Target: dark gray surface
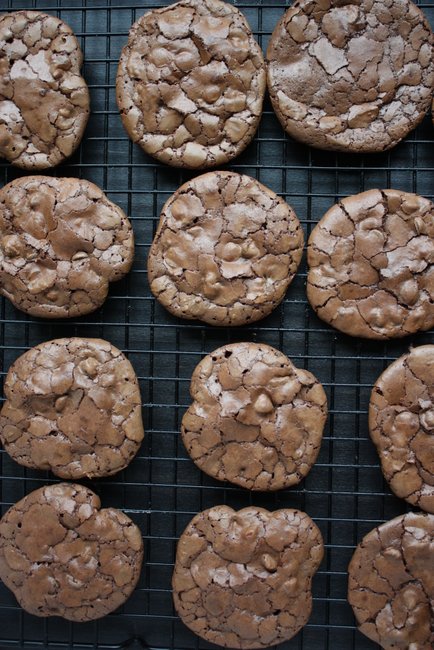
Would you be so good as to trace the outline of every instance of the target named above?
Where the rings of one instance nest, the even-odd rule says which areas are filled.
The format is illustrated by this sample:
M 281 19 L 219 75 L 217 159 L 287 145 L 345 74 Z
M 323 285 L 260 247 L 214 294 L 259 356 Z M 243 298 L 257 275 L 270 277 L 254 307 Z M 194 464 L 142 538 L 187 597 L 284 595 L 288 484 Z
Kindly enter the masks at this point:
M 144 647 L 173 650 L 214 648 L 191 634 L 173 614 L 170 583 L 177 537 L 194 514 L 204 508 L 225 502 L 235 508 L 253 504 L 270 508 L 295 507 L 305 510 L 322 529 L 327 554 L 315 580 L 313 615 L 303 632 L 280 648 L 287 650 L 366 650 L 377 647 L 355 630 L 351 609 L 346 601 L 347 565 L 359 539 L 378 523 L 407 511 L 406 503 L 394 497 L 383 481 L 378 459 L 367 431 L 367 407 L 371 386 L 384 367 L 413 345 L 434 342 L 434 336 L 429 333 L 386 344 L 350 339 L 319 321 L 306 302 L 304 261 L 282 305 L 273 315 L 251 327 L 233 330 L 212 328 L 177 320 L 164 311 L 151 296 L 146 278 L 146 256 L 163 202 L 190 174 L 158 165 L 127 139 L 116 107 L 114 87 L 117 61 L 132 21 L 148 8 L 167 5 L 170 1 L 44 0 L 0 0 L 1 9 L 38 8 L 58 15 L 72 26 L 81 41 L 85 57 L 84 74 L 91 91 L 92 113 L 81 149 L 68 163 L 51 173 L 85 178 L 98 184 L 131 216 L 136 236 L 136 260 L 130 277 L 111 287 L 109 299 L 101 310 L 81 320 L 56 323 L 28 318 L 0 299 L 0 352 L 2 378 L 13 360 L 28 347 L 51 338 L 76 335 L 104 337 L 127 353 L 140 378 L 147 435 L 137 459 L 117 477 L 89 484 L 100 494 L 104 505 L 123 508 L 141 528 L 146 546 L 144 567 L 138 589 L 120 611 L 92 624 L 72 624 L 60 619 L 39 619 L 22 612 L 11 594 L 0 584 L 0 649 L 12 648 L 83 649 L 128 647 L 134 650 Z M 324 383 L 329 399 L 330 415 L 318 462 L 301 486 L 271 495 L 252 494 L 217 483 L 203 475 L 188 458 L 178 435 L 180 420 L 189 401 L 189 378 L 202 355 L 225 343 L 242 340 L 264 342 L 279 348 L 299 366 L 310 369 Z M 416 132 L 389 154 L 354 156 L 315 151 L 286 138 L 267 101 L 258 135 L 245 153 L 227 168 L 254 176 L 284 197 L 295 209 L 307 234 L 327 209 L 340 197 L 377 187 L 415 191 L 432 199 L 434 190 L 434 133 L 430 115 Z M 28 492 L 54 479 L 51 474 L 23 469 L 0 452 L 2 512 Z M 244 12 L 263 47 L 287 3 L 276 0 L 240 0 L 233 3 Z M 22 174 L 1 160 L 0 177 L 2 185 Z M 434 26 L 434 0 L 419 3 Z

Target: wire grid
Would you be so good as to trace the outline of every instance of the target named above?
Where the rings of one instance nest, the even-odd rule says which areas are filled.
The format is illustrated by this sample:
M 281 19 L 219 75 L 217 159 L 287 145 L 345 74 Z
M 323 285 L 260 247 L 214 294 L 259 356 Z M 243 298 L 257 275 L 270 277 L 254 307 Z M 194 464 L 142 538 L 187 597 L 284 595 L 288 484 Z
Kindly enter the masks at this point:
M 327 552 L 313 584 L 313 611 L 309 623 L 295 638 L 279 647 L 283 650 L 366 650 L 377 647 L 358 632 L 346 598 L 348 561 L 361 537 L 379 523 L 407 511 L 405 502 L 394 497 L 385 483 L 367 429 L 367 407 L 372 384 L 384 368 L 412 345 L 434 342 L 432 332 L 389 343 L 367 342 L 342 335 L 321 322 L 307 304 L 305 293 L 306 268 L 304 261 L 281 306 L 268 318 L 252 326 L 234 329 L 209 327 L 172 318 L 151 296 L 146 277 L 146 257 L 163 203 L 192 174 L 158 164 L 130 142 L 123 129 L 116 105 L 114 85 L 118 58 L 131 24 L 147 9 L 169 4 L 169 0 L 158 2 L 147 0 L 1 0 L 1 9 L 35 8 L 53 13 L 71 25 L 81 42 L 85 60 L 83 72 L 91 91 L 92 113 L 81 148 L 66 164 L 48 173 L 85 178 L 98 184 L 131 217 L 136 237 L 136 259 L 130 276 L 112 286 L 106 304 L 94 314 L 74 321 L 41 321 L 17 312 L 4 298 L 0 303 L 1 380 L 12 362 L 29 347 L 51 338 L 74 335 L 103 337 L 122 349 L 132 361 L 140 380 L 146 436 L 140 452 L 128 468 L 115 477 L 88 482 L 106 505 L 122 508 L 140 526 L 145 542 L 145 559 L 139 586 L 121 610 L 98 621 L 78 625 L 59 619 L 40 619 L 22 612 L 9 590 L 0 585 L 0 648 L 63 650 L 134 648 L 148 647 L 163 650 L 204 650 L 214 648 L 189 632 L 177 618 L 172 605 L 170 585 L 177 538 L 197 511 L 222 503 L 238 508 L 253 504 L 274 510 L 283 507 L 302 508 L 319 524 Z M 273 494 L 250 493 L 207 478 L 188 458 L 179 437 L 180 420 L 189 402 L 189 382 L 193 369 L 204 354 L 224 344 L 242 340 L 268 343 L 283 351 L 299 366 L 316 373 L 328 393 L 330 414 L 318 462 L 300 486 Z M 371 188 L 394 188 L 417 192 L 432 199 L 434 174 L 433 130 L 429 116 L 417 130 L 390 153 L 362 156 L 320 152 L 296 143 L 285 136 L 267 100 L 259 132 L 253 143 L 229 168 L 255 177 L 285 198 L 296 209 L 307 236 L 322 214 L 340 198 Z M 2 512 L 30 491 L 56 479 L 49 473 L 24 469 L 0 451 Z M 286 4 L 277 0 L 240 0 L 233 3 L 245 13 L 260 44 L 264 47 Z M 23 174 L 1 160 L 0 175 L 3 184 Z M 434 0 L 418 3 L 434 25 Z

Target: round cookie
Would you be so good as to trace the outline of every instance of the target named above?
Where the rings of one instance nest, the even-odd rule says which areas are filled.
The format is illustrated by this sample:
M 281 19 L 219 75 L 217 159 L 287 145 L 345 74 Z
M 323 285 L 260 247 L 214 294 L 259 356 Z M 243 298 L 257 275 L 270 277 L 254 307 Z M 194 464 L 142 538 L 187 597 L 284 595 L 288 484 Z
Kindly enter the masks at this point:
M 308 257 L 307 295 L 311 305 L 319 317 L 337 329 L 349 335 L 373 339 L 397 338 L 429 329 L 434 326 L 434 205 L 428 200 L 419 196 L 396 190 L 371 190 L 344 199 L 330 209 L 313 230 L 309 240 Z
M 202 175 L 182 185 L 169 199 L 163 207 L 158 228 L 148 256 L 148 275 L 151 291 L 160 303 L 176 316 L 189 319 L 198 319 L 208 324 L 234 326 L 253 322 L 265 317 L 281 302 L 301 260 L 304 238 L 300 224 L 293 210 L 272 191 L 250 177 L 230 172 L 215 171 Z
M 141 398 L 137 378 L 130 362 L 120 351 L 109 343 L 100 339 L 66 338 L 43 343 L 22 354 L 9 369 L 4 386 L 5 401 L 0 414 L 0 439 L 9 455 L 20 464 L 30 468 L 50 470 L 57 476 L 67 479 L 92 478 L 111 475 L 125 468 L 137 453 L 144 435 L 141 412 Z
M 415 348 L 390 365 L 377 380 L 372 391 L 369 408 L 369 424 L 370 434 L 379 454 L 385 478 L 396 495 L 429 512 L 434 513 L 434 345 L 426 345 Z
M 0 521 L 0 578 L 13 593 L 21 606 L 29 613 L 40 617 L 59 616 L 72 621 L 83 622 L 100 618 L 115 610 L 127 600 L 133 591 L 139 578 L 143 557 L 143 542 L 139 528 L 122 511 L 112 508 L 101 509 L 100 498 L 89 489 L 77 484 L 62 483 L 43 487 L 32 492 L 11 507 Z
M 81 141 L 89 116 L 89 93 L 85 80 L 79 75 L 83 58 L 77 39 L 69 26 L 54 16 L 35 11 L 18 11 L 0 15 L 0 155 L 22 169 L 33 170 L 49 168 L 59 164 L 73 153 Z
M 30 315 L 46 318 L 69 318 L 88 314 L 102 305 L 107 297 L 109 283 L 122 278 L 131 269 L 134 253 L 134 239 L 131 224 L 121 209 L 109 200 L 99 188 L 89 181 L 72 178 L 55 178 L 44 176 L 30 176 L 16 179 L 0 189 L 0 293 L 10 299 L 14 306 Z
M 252 490 L 278 490 L 298 483 L 307 475 L 318 456 L 327 414 L 327 400 L 322 386 L 310 372 L 296 368 L 285 355 L 268 345 L 252 343 L 236 343 L 225 346 L 206 356 L 197 366 L 192 377 L 190 392 L 194 401 L 183 417 L 181 431 L 185 447 L 198 467 L 214 478 L 227 481 Z
M 432 606 L 434 595 L 434 549 L 433 545 L 434 533 L 434 516 L 421 513 L 408 513 L 385 523 L 368 533 L 356 549 L 349 566 L 349 578 L 348 599 L 353 609 L 361 632 L 386 650 L 431 650 L 434 646 L 434 616 Z
M 121 54 L 116 81 L 116 97 L 124 126 L 131 139 L 159 161 L 178 167 L 202 169 L 224 164 L 242 152 L 252 140 L 259 124 L 266 84 L 266 71 L 262 51 L 254 39 L 247 21 L 237 8 L 220 0 L 182 0 L 174 4 L 147 12 L 131 28 L 128 41 Z
M 314 522 L 305 513 L 286 508 L 272 513 L 261 508 L 249 507 L 237 512 L 226 506 L 217 506 L 196 515 L 181 536 L 178 544 L 172 584 L 175 608 L 183 621 L 190 629 L 205 640 L 224 647 L 245 649 L 264 648 L 281 643 L 293 637 L 308 621 L 312 607 L 311 581 L 321 562 L 324 550 L 321 534 Z
M 429 109 L 434 86 L 434 63 L 433 36 L 429 23 L 421 10 L 411 0 L 358 0 L 351 2 L 339 0 L 296 0 L 283 16 L 274 30 L 267 52 L 268 89 L 274 109 L 283 127 L 289 135 L 306 144 L 323 149 L 359 152 L 378 152 L 392 148 L 420 123 Z

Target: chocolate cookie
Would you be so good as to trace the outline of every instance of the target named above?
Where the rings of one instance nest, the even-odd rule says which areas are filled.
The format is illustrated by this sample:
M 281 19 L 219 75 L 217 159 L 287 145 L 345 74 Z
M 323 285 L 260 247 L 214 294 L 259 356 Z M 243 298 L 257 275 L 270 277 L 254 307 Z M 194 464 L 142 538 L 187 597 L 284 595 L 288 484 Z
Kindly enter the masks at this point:
M 190 391 L 194 401 L 183 417 L 181 432 L 186 449 L 198 467 L 214 478 L 228 481 L 252 490 L 278 490 L 298 483 L 308 474 L 318 455 L 327 414 L 327 400 L 322 386 L 310 372 L 296 368 L 286 356 L 268 345 L 252 343 L 237 343 L 220 348 L 202 360 L 193 373 Z
M 141 413 L 141 398 L 137 378 L 131 364 L 121 352 L 109 343 L 100 339 L 66 338 L 43 343 L 31 349 L 18 358 L 9 370 L 4 384 L 5 401 L 0 416 L 0 439 L 9 455 L 20 464 L 32 468 L 50 470 L 59 477 L 68 479 L 89 478 L 111 475 L 125 468 L 137 452 L 144 435 Z
M 383 524 L 366 535 L 357 548 L 349 565 L 349 583 L 348 598 L 358 622 L 360 631 L 386 650 L 398 649 L 407 650 L 431 650 L 434 646 L 434 618 L 432 604 L 434 597 L 434 549 L 433 545 L 434 533 L 434 516 L 420 513 L 407 513 Z
M 377 380 L 372 391 L 369 409 L 369 427 L 371 436 L 379 454 L 384 475 L 396 495 L 425 510 L 434 513 L 434 344 L 415 348 L 390 365 Z
M 234 173 L 221 171 L 207 173 L 184 184 L 169 199 L 163 207 L 159 225 L 148 258 L 148 276 L 152 293 L 163 306 L 176 316 L 189 319 L 198 319 L 209 324 L 234 326 L 256 321 L 266 316 L 281 302 L 301 260 L 304 238 L 300 224 L 293 210 L 276 194 L 252 178 Z
M 395 338 L 430 329 L 434 324 L 434 205 L 428 200 L 419 196 L 395 190 L 372 190 L 344 199 L 330 209 L 313 230 L 309 240 L 308 259 L 307 296 L 318 316 L 337 329 L 352 336 L 375 339 Z
M 0 155 L 19 167 L 32 170 L 52 167 L 60 163 L 74 152 L 82 138 L 89 115 L 89 93 L 86 83 L 80 74 L 83 56 L 77 40 L 70 27 L 56 17 L 35 11 L 19 11 L 0 15 Z
M 39 176 L 29 176 L 14 180 L 0 190 L 0 293 L 9 298 L 16 308 L 34 316 L 50 318 L 74 317 L 90 313 L 102 305 L 107 296 L 109 283 L 123 277 L 132 265 L 134 253 L 134 240 L 131 224 L 121 209 L 109 200 L 97 186 L 85 180 Z
M 305 513 L 290 509 L 280 510 L 272 513 L 261 508 L 249 507 L 237 512 L 226 506 L 216 506 L 195 516 L 179 539 L 172 584 L 175 608 L 183 621 L 191 630 L 207 641 L 229 648 L 266 648 L 292 638 L 308 621 L 312 606 L 311 583 L 323 556 L 323 543 L 320 531 L 315 524 Z
M 148 12 L 131 27 L 128 42 L 121 54 L 116 83 L 116 95 L 124 126 L 131 139 L 160 161 L 176 167 L 207 168 L 225 163 L 241 153 L 254 137 L 260 120 L 266 83 L 265 65 L 261 49 L 254 39 L 247 21 L 237 8 L 219 0 L 182 0 L 175 4 Z
M 274 31 L 267 50 L 268 86 L 273 106 L 284 129 L 294 138 L 312 146 L 324 149 L 361 152 L 377 152 L 392 148 L 419 124 L 429 109 L 434 86 L 434 65 L 433 36 L 428 22 L 421 10 L 410 0 L 357 0 L 352 2 L 339 0 L 296 0 L 283 16 Z
M 42 617 L 59 616 L 72 621 L 89 621 L 102 617 L 116 609 L 126 601 L 133 591 L 139 578 L 143 557 L 143 543 L 139 528 L 122 511 L 112 508 L 100 509 L 101 505 L 99 497 L 87 488 L 76 484 L 61 483 L 40 488 L 29 494 L 9 509 L 0 521 L 0 578 L 13 593 L 22 607 L 29 613 Z

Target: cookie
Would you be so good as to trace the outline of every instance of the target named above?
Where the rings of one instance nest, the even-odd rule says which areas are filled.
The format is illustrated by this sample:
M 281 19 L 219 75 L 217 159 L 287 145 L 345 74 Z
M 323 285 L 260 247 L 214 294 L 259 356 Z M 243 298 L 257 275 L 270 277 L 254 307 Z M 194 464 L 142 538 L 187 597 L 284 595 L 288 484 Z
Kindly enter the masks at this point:
M 377 380 L 372 391 L 369 408 L 369 427 L 371 436 L 379 454 L 385 478 L 396 495 L 429 512 L 434 513 L 434 345 L 426 345 L 415 348 L 390 365 Z
M 192 631 L 207 641 L 229 648 L 266 648 L 290 639 L 306 624 L 310 616 L 312 605 L 311 583 L 323 556 L 323 543 L 320 531 L 315 524 L 305 513 L 290 508 L 271 513 L 261 508 L 249 507 L 237 512 L 226 506 L 217 506 L 196 515 L 181 536 L 178 544 L 172 584 L 175 608 L 183 621 Z
M 122 278 L 131 269 L 134 253 L 134 240 L 131 224 L 121 209 L 109 200 L 97 186 L 85 180 L 39 176 L 18 178 L 0 189 L 0 293 L 10 299 L 14 306 L 30 315 L 46 318 L 70 318 L 90 313 L 102 305 L 107 297 L 109 283 Z
M 366 535 L 356 549 L 349 566 L 349 580 L 348 599 L 353 609 L 361 632 L 385 649 L 430 650 L 434 647 L 434 617 L 432 607 L 434 596 L 434 549 L 433 545 L 434 533 L 434 516 L 420 513 L 409 513 L 386 522 Z
M 19 11 L 0 15 L 0 155 L 21 169 L 34 170 L 49 168 L 59 164 L 72 154 L 80 143 L 88 120 L 90 103 L 88 88 L 80 72 L 83 58 L 77 39 L 69 26 L 58 18 L 36 11 Z
M 396 190 L 370 190 L 344 199 L 330 209 L 313 230 L 309 240 L 308 257 L 307 295 L 311 305 L 321 319 L 346 334 L 371 339 L 387 339 L 401 337 L 431 328 L 434 324 L 434 204 L 419 196 Z
M 302 254 L 304 237 L 300 224 L 293 210 L 277 195 L 254 179 L 234 173 L 217 171 L 205 174 L 185 183 L 169 199 L 163 207 L 158 228 L 148 256 L 148 275 L 151 291 L 160 303 L 174 315 L 182 318 L 197 319 L 209 324 L 230 326 L 243 325 L 264 318 L 283 300 L 285 293 L 297 270 Z
M 111 475 L 125 468 L 137 453 L 144 435 L 141 412 L 141 398 L 137 378 L 130 362 L 120 351 L 109 343 L 100 339 L 66 338 L 43 343 L 22 354 L 9 369 L 4 386 L 5 401 L 0 416 L 0 439 L 9 455 L 20 464 L 35 469 L 51 470 L 57 476 L 67 479 L 92 478 Z
M 0 521 L 0 578 L 14 594 L 22 608 L 31 614 L 42 617 L 59 616 L 72 621 L 83 622 L 100 618 L 113 611 L 125 602 L 133 591 L 139 578 L 143 557 L 143 543 L 139 528 L 122 511 L 112 508 L 101 509 L 100 498 L 89 489 L 77 484 L 62 483 L 43 487 L 32 492 L 10 508 Z
M 160 161 L 176 167 L 202 169 L 224 164 L 242 152 L 253 139 L 260 120 L 266 84 L 266 71 L 262 51 L 254 39 L 248 23 L 240 11 L 232 5 L 218 0 L 182 0 L 174 4 L 147 12 L 131 28 L 128 41 L 121 54 L 116 81 L 116 97 L 124 126 L 130 138 L 146 152 Z
M 289 135 L 306 144 L 323 149 L 358 152 L 378 152 L 392 148 L 420 123 L 429 109 L 434 86 L 434 62 L 433 37 L 429 23 L 420 9 L 410 0 L 359 0 L 352 2 L 337 0 L 296 0 L 283 16 L 274 30 L 267 52 L 268 89 L 275 112 L 283 127 Z
M 193 373 L 190 391 L 194 401 L 183 417 L 181 431 L 184 444 L 190 456 L 199 468 L 215 479 L 228 481 L 251 490 L 277 490 L 297 484 L 307 475 L 318 456 L 327 414 L 327 399 L 322 386 L 310 372 L 296 368 L 284 354 L 266 344 L 236 343 L 220 348 L 203 359 Z

